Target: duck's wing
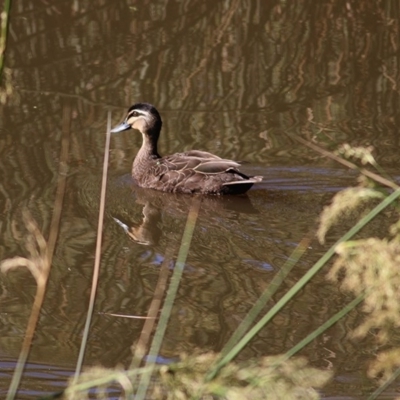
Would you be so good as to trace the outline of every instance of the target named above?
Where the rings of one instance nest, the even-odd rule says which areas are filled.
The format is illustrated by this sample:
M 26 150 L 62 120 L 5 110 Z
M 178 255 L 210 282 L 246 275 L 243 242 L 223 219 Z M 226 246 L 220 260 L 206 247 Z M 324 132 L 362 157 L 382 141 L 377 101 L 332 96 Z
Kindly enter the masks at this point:
M 194 168 L 195 172 L 206 174 L 217 174 L 227 172 L 230 170 L 236 170 L 241 164 L 231 160 L 221 159 L 219 160 L 213 160 L 205 161 L 199 164 Z
M 177 156 L 188 157 L 193 157 L 202 159 L 206 159 L 211 160 L 211 159 L 216 160 L 221 160 L 221 157 L 215 155 L 211 153 L 205 151 L 195 150 L 191 150 L 186 152 L 176 154 Z
M 222 159 L 216 156 L 206 157 L 207 152 L 194 152 L 176 154 L 154 160 L 153 165 L 147 171 L 147 178 L 146 187 L 156 188 L 160 190 L 171 192 L 215 194 L 237 194 L 246 192 L 259 178 L 249 177 L 238 170 L 240 164 L 232 160 Z
M 185 153 L 180 153 L 165 157 L 157 161 L 158 169 L 160 173 L 164 173 L 168 171 L 187 172 L 206 174 L 217 174 L 226 172 L 238 168 L 240 164 L 232 160 L 224 159 L 206 152 L 198 151 L 193 151 Z M 207 157 L 208 153 L 211 157 Z

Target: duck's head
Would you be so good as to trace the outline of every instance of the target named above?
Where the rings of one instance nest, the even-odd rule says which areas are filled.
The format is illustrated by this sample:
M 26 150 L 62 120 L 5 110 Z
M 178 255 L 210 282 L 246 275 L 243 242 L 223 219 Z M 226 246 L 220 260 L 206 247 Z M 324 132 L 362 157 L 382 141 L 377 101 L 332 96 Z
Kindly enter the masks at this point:
M 161 129 L 162 123 L 160 115 L 154 106 L 150 104 L 146 103 L 137 103 L 129 108 L 127 115 L 122 123 L 118 125 L 111 130 L 112 133 L 120 132 L 131 129 L 137 129 L 143 134 L 151 136 L 157 138 Z

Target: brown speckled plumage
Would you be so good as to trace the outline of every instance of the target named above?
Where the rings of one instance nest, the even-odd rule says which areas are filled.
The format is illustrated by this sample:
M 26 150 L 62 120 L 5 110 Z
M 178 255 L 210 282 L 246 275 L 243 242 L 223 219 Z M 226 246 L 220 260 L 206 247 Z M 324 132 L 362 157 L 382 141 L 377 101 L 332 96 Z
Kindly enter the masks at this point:
M 141 131 L 143 138 L 143 143 L 133 163 L 132 170 L 132 175 L 139 186 L 169 192 L 212 194 L 241 194 L 250 189 L 253 184 L 262 180 L 260 176 L 248 177 L 237 169 L 241 165 L 233 160 L 224 159 L 207 152 L 194 150 L 162 157 L 157 153 L 157 144 L 162 124 L 161 118 L 155 107 L 147 103 L 138 103 L 129 108 L 126 118 L 121 124 L 114 128 L 111 132 L 118 132 L 132 128 Z

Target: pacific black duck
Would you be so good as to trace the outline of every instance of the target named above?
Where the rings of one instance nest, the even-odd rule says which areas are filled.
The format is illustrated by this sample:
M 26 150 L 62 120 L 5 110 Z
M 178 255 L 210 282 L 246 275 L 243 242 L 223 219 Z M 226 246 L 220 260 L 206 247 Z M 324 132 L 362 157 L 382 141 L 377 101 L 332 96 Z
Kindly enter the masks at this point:
M 234 161 L 221 158 L 208 152 L 196 150 L 161 157 L 157 150 L 157 144 L 162 125 L 162 121 L 159 113 L 153 105 L 146 103 L 137 103 L 129 108 L 126 118 L 123 122 L 110 131 L 114 133 L 130 129 L 138 129 L 142 134 L 143 140 L 142 145 L 132 165 L 132 176 L 139 186 L 145 188 L 150 188 L 167 192 L 211 194 L 242 194 L 249 190 L 253 184 L 262 180 L 260 176 L 249 177 L 237 169 L 241 165 Z

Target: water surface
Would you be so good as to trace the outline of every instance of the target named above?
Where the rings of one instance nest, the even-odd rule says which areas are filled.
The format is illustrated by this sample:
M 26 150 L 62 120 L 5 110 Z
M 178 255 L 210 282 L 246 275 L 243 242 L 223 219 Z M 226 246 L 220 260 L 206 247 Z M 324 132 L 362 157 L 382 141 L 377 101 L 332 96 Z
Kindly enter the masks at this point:
M 110 109 L 114 124 L 120 121 L 129 105 L 142 100 L 155 104 L 165 121 L 158 149 L 164 154 L 196 148 L 244 162 L 244 171 L 265 177 L 263 183 L 253 188 L 246 197 L 203 198 L 186 265 L 160 356 L 167 363 L 185 352 L 219 350 L 303 238 L 312 237 L 311 245 L 272 300 L 276 302 L 313 264 L 343 232 L 340 227 L 330 233 L 326 247 L 314 240 L 319 213 L 337 191 L 356 184 L 358 175 L 302 146 L 285 133 L 295 134 L 333 151 L 341 144 L 374 145 L 377 161 L 394 176 L 398 169 L 399 94 L 398 89 L 398 7 L 390 7 L 391 2 L 347 3 L 329 1 L 288 3 L 277 1 L 184 1 L 180 2 L 84 1 L 52 5 L 31 1 L 13 3 L 6 65 L 12 93 L 0 110 L 0 208 L 0 259 L 26 255 L 26 232 L 21 213 L 27 208 L 47 239 L 53 213 L 60 166 L 62 140 L 68 143 L 67 180 L 58 239 L 43 310 L 18 399 L 29 398 L 60 389 L 75 367 L 86 316 L 93 269 L 107 113 Z M 140 135 L 131 131 L 112 136 L 100 282 L 84 365 L 128 366 L 132 357 L 130 346 L 138 340 L 144 321 L 113 317 L 105 313 L 146 316 L 163 262 L 169 257 L 172 270 L 193 198 L 141 190 L 133 185 L 129 176 L 130 164 L 140 145 Z M 238 357 L 242 359 L 285 352 L 350 300 L 327 280 L 324 272 L 317 276 Z M 301 352 L 314 366 L 335 371 L 333 381 L 322 393 L 327 398 L 363 398 L 376 384 L 366 377 L 366 365 L 373 357 L 374 347 L 348 340 L 347 333 L 361 314 L 355 312 Z M 6 393 L 21 346 L 37 285 L 28 271 L 21 269 L 0 277 L 0 349 L 1 359 L 0 394 Z M 114 218 L 132 228 L 129 237 Z M 380 234 L 378 223 L 373 229 Z

